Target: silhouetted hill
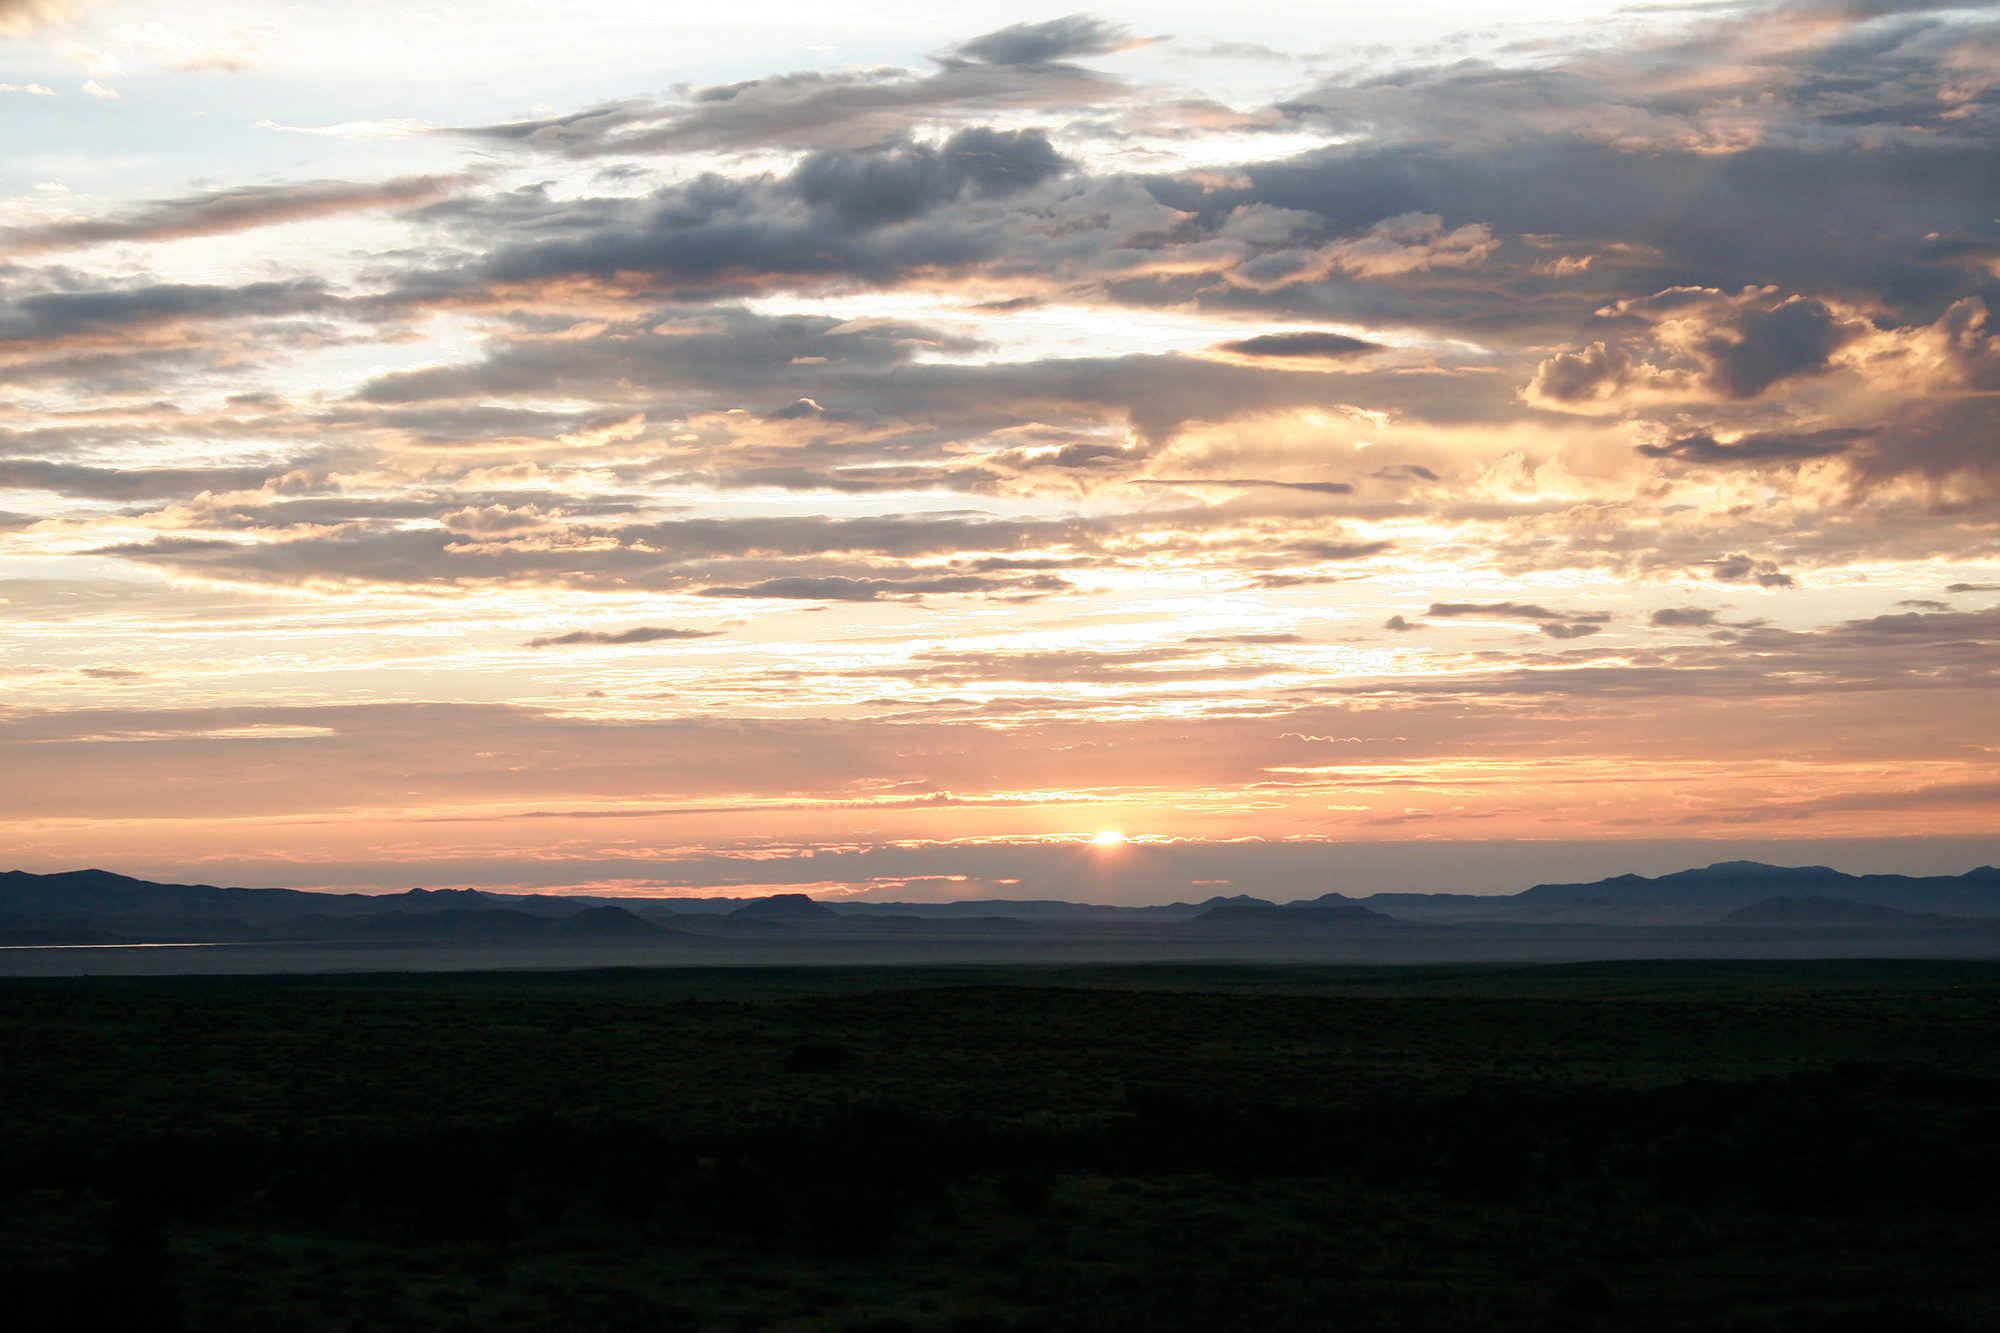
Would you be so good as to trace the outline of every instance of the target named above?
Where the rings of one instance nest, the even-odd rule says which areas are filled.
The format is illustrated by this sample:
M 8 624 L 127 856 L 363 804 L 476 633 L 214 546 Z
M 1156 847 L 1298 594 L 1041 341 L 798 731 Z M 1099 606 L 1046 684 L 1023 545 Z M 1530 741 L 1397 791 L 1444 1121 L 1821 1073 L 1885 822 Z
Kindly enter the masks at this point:
M 448 908 L 435 911 L 415 913 L 393 910 L 382 914 L 346 919 L 315 917 L 298 923 L 309 932 L 305 937 L 353 940 L 448 941 L 469 940 L 500 942 L 531 939 L 547 935 L 553 923 L 546 918 L 504 909 L 474 909 Z
M 1958 876 L 1849 875 L 1827 868 L 1726 862 L 1653 878 L 1627 874 L 1585 884 L 1544 884 L 1515 895 L 1380 894 L 1357 898 L 1336 892 L 1282 904 L 1242 893 L 1140 908 L 1033 900 L 971 900 L 934 904 L 828 904 L 796 892 L 751 899 L 601 898 L 424 888 L 378 895 L 153 883 L 96 869 L 52 874 L 0 873 L 0 945 L 355 943 L 610 946 L 701 940 L 822 949 L 839 940 L 870 948 L 884 939 L 936 937 L 936 950 L 956 950 L 971 938 L 995 933 L 1070 951 L 1173 938 L 1177 948 L 1209 931 L 1226 950 L 1256 952 L 1289 933 L 1312 933 L 1331 943 L 1343 932 L 1374 932 L 1378 940 L 1427 941 L 1434 952 L 1454 938 L 1477 950 L 1604 949 L 1617 953 L 1675 945 L 1777 948 L 1787 940 L 1821 948 L 1840 933 L 1899 932 L 1898 938 L 1980 949 L 2000 935 L 2000 871 L 1987 866 Z
M 1891 929 L 1968 927 L 1982 930 L 2000 927 L 2000 920 L 1915 912 L 1839 898 L 1775 897 L 1732 912 L 1721 918 L 1719 924 L 1766 927 L 1826 927 Z
M 103 928 L 87 918 L 22 915 L 0 915 L 0 946 L 11 947 L 60 946 L 118 944 L 131 942 L 128 937 Z
M 777 894 L 751 902 L 728 913 L 729 917 L 741 920 L 790 921 L 837 920 L 841 914 L 801 893 Z
M 1729 912 L 1774 898 L 1837 898 L 1919 912 L 1938 912 L 1968 916 L 2000 916 L 2000 869 L 1981 867 L 1959 876 L 1848 875 L 1824 866 L 1782 867 L 1736 860 L 1653 878 L 1625 875 L 1586 884 L 1542 884 L 1511 898 L 1512 907 L 1589 899 L 1602 902 L 1643 901 L 1668 909 L 1699 907 Z
M 66 916 L 114 913 L 226 915 L 250 918 L 329 910 L 333 896 L 293 890 L 225 888 L 207 885 L 176 885 L 158 884 L 97 869 L 40 875 L 16 871 L 0 872 L 0 907 L 11 913 L 52 913 Z
M 283 932 L 295 938 L 358 941 L 443 943 L 635 942 L 694 939 L 692 934 L 653 924 L 618 906 L 606 906 L 583 910 L 562 919 L 508 909 L 471 909 L 453 908 L 413 913 L 396 910 L 365 917 L 340 918 L 317 916 L 301 918 Z
M 1379 928 L 1398 924 L 1394 918 L 1355 904 L 1314 903 L 1279 906 L 1273 903 L 1252 902 L 1223 902 L 1199 914 L 1189 924 L 1197 926 L 1249 927 L 1263 929 Z
M 1410 921 L 1460 919 L 1489 915 L 1513 902 L 1515 895 L 1435 893 L 1384 892 L 1357 898 L 1336 894 L 1323 895 L 1317 902 L 1331 899 L 1355 903 Z
M 649 922 L 624 907 L 608 905 L 583 910 L 554 923 L 552 934 L 571 940 L 637 942 L 695 938 L 691 933 Z
M 17 871 L 0 872 L 0 911 L 19 913 L 52 912 L 65 915 L 162 917 L 172 915 L 191 920 L 225 916 L 253 922 L 310 915 L 369 915 L 400 911 L 469 910 L 500 907 L 547 910 L 552 902 L 566 915 L 582 904 L 555 898 L 500 895 L 472 889 L 442 890 L 415 888 L 401 894 L 338 893 L 280 888 L 249 888 L 157 883 L 94 869 L 41 875 Z

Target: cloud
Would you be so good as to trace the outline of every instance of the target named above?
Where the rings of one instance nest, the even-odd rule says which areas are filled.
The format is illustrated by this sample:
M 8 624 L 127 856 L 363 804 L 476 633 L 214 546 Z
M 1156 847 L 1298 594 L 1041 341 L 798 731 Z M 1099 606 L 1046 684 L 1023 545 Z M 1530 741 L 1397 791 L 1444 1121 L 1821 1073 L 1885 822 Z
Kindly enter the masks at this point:
M 1321 359 L 1339 359 L 1381 350 L 1381 344 L 1340 334 L 1320 331 L 1304 331 L 1295 333 L 1270 334 L 1219 344 L 1220 350 L 1256 357 L 1299 357 Z
M 1004 579 L 970 574 L 896 579 L 792 576 L 769 579 L 750 586 L 700 588 L 697 595 L 719 598 L 869 602 L 892 598 L 912 598 L 926 594 L 997 594 L 1016 597 L 1036 597 L 1069 590 L 1072 585 L 1055 575 L 1033 575 L 1017 579 Z
M 1711 577 L 1720 582 L 1753 582 L 1762 588 L 1794 587 L 1795 579 L 1780 571 L 1774 562 L 1754 558 L 1746 553 L 1738 552 L 1709 561 L 1709 572 Z
M 117 469 L 25 459 L 0 459 L 0 489 L 43 490 L 74 497 L 108 500 L 136 500 L 186 496 L 203 491 L 233 491 L 259 488 L 290 471 L 288 467 Z
M 0 0 L 0 35 L 23 36 L 42 28 L 66 22 L 89 6 L 84 0 Z
M 1061 173 L 1067 164 L 1040 130 L 1003 131 L 973 126 L 954 135 L 939 149 L 925 144 L 885 144 L 854 151 L 813 153 L 789 177 L 789 188 L 811 209 L 831 213 L 853 226 L 874 227 L 911 220 L 970 193 L 973 197 L 999 197 L 1032 187 Z
M 278 132 L 363 140 L 405 138 L 432 133 L 440 128 L 429 122 L 407 117 L 344 122 L 320 127 L 287 126 L 266 119 L 255 122 L 253 127 Z
M 1731 325 L 1707 334 L 1697 348 L 1710 364 L 1708 378 L 1735 399 L 1753 398 L 1780 381 L 1796 376 L 1826 373 L 1833 353 L 1862 334 L 1861 326 L 1838 319 L 1823 301 L 1793 296 L 1767 309 L 1748 308 Z
M 1545 404 L 1566 406 L 1603 401 L 1632 383 L 1635 367 L 1634 357 L 1627 351 L 1598 340 L 1578 350 L 1557 353 L 1537 366 L 1534 377 L 1526 392 L 1530 400 Z
M 35 341 L 88 334 L 98 335 L 184 321 L 259 318 L 333 311 L 340 305 L 322 280 L 303 278 L 250 283 L 234 286 L 165 283 L 96 290 L 52 290 L 21 296 L 0 306 L 0 342 Z
M 1805 807 L 1808 797 L 1938 782 L 1990 738 L 1930 723 L 1993 714 L 1995 623 L 1910 596 L 1939 577 L 1986 578 L 2000 506 L 2000 371 L 1990 181 L 2000 176 L 1999 25 L 1985 11 L 1768 6 L 1696 13 L 1656 32 L 1413 66 L 1320 64 L 1269 95 L 1144 85 L 1080 67 L 1129 37 L 1088 17 L 1014 26 L 943 49 L 929 67 L 801 71 L 451 132 L 405 117 L 288 129 L 330 137 L 456 135 L 496 161 L 476 177 L 209 186 L 78 204 L 54 181 L 14 213 L 0 285 L 0 521 L 33 586 L 0 588 L 0 616 L 28 641 L 0 730 L 37 747 L 21 809 L 338 812 L 422 806 L 470 821 L 502 809 L 672 821 L 657 808 L 704 809 L 702 839 L 772 826 L 758 808 L 924 811 L 1130 802 L 1172 828 L 1269 836 L 1416 816 L 1353 791 L 1459 786 L 1391 836 L 1505 810 L 1509 837 Z M 503 706 L 179 713 L 159 701 L 237 696 L 252 665 L 294 660 L 335 696 L 396 671 L 447 698 L 475 675 L 501 697 L 561 701 L 571 720 Z M 85 246 L 226 235 L 200 276 L 149 271 Z M 326 765 L 189 764 L 185 746 L 290 746 L 272 728 L 312 727 Z M 1818 624 L 1812 597 L 1771 598 L 1769 621 L 1679 603 L 1795 585 L 1838 588 L 1854 620 Z M 374 207 L 357 243 L 304 250 L 261 227 Z M 1353 738 L 1368 772 L 1315 773 L 1286 733 Z M 758 599 L 767 623 L 716 653 L 692 624 Z M 55 650 L 82 625 L 119 634 L 114 653 Z M 71 764 L 42 788 L 63 747 L 136 756 Z M 684 641 L 691 651 L 554 651 Z M 43 571 L 97 571 L 65 592 Z
M 711 174 L 665 187 L 644 198 L 554 200 L 539 185 L 485 200 L 468 199 L 431 207 L 423 216 L 481 244 L 484 256 L 467 269 L 412 275 L 404 281 L 413 298 L 429 292 L 466 292 L 482 282 L 510 287 L 587 276 L 659 296 L 716 284 L 754 291 L 785 281 L 851 276 L 884 283 L 912 271 L 957 271 L 1001 255 L 1012 245 L 1005 201 L 1057 177 L 1067 166 L 1041 130 L 1000 130 L 975 125 L 936 145 L 902 140 L 810 152 L 787 174 L 737 178 Z
M 645 386 L 633 407 L 672 417 L 688 410 L 811 399 L 817 409 L 791 417 L 853 431 L 863 421 L 922 422 L 934 430 L 967 434 L 1116 423 L 1132 425 L 1148 445 L 1170 439 L 1192 421 L 1222 421 L 1305 407 L 1339 410 L 1355 390 L 1346 376 L 1172 355 L 973 362 L 980 345 L 962 332 L 898 320 L 853 321 L 817 316 L 772 317 L 711 305 L 682 320 L 603 326 L 580 337 L 492 337 L 479 360 L 382 375 L 359 388 L 357 401 L 381 405 L 541 396 L 558 384 L 612 401 Z M 1037 447 L 980 454 L 978 465 L 1009 470 L 1132 467 L 1145 460 L 1142 451 L 1101 438 L 1075 439 L 1059 452 Z M 614 251 L 593 253 L 603 272 L 634 276 Z M 1433 383 L 1439 405 L 1449 401 L 1453 385 Z M 783 263 L 805 262 L 788 250 Z M 828 262 L 824 248 L 810 261 Z M 919 359 L 943 352 L 953 359 Z
M 1082 13 L 1040 23 L 1018 23 L 960 43 L 951 52 L 956 60 L 1004 66 L 1041 66 L 1073 56 L 1103 54 L 1134 44 L 1128 31 Z
M 1599 633 L 1610 617 L 1609 613 L 1568 613 L 1554 611 L 1536 604 L 1496 602 L 1492 603 L 1432 603 L 1425 614 L 1433 618 L 1492 617 L 1535 621 L 1537 631 L 1552 638 L 1567 640 Z M 1408 622 L 1398 615 L 1386 627 L 1395 630 L 1422 628 L 1421 623 Z
M 1259 645 L 1287 645 L 1309 642 L 1304 636 L 1293 633 L 1280 632 L 1276 633 L 1253 633 L 1222 635 L 1203 635 L 1190 637 L 1186 642 L 1190 644 Z
M 1269 675 L 1277 668 L 1267 660 L 1216 663 L 1212 653 L 1196 649 L 1163 647 L 1131 650 L 1063 650 L 1040 652 L 935 651 L 916 654 L 908 667 L 884 669 L 870 674 L 943 682 L 996 681 L 1059 685 L 1075 683 L 1126 684 L 1173 681 L 1240 680 Z
M 1639 445 L 1638 452 L 1650 457 L 1669 457 L 1700 464 L 1738 465 L 1797 461 L 1825 457 L 1845 452 L 1878 433 L 1872 429 L 1848 427 L 1792 434 L 1771 434 L 1751 433 L 1725 443 L 1706 433 L 1691 434 L 1662 445 Z
M 931 74 L 890 67 L 829 72 L 804 71 L 696 89 L 681 102 L 660 103 L 637 98 L 608 103 L 569 115 L 456 130 L 475 139 L 577 157 L 670 153 L 760 146 L 864 146 L 943 118 L 1027 108 L 1041 110 L 1078 109 L 1112 99 L 1126 91 L 1123 82 L 1061 62 L 1060 57 L 1108 52 L 1126 41 L 1119 32 L 1085 16 L 1012 27 L 961 43 Z
M 720 631 L 665 627 L 641 627 L 619 632 L 576 631 L 560 635 L 533 639 L 526 645 L 532 648 L 554 646 L 639 644 L 664 641 L 693 640 L 720 636 Z
M 1134 484 L 1149 486 L 1175 487 L 1179 486 L 1237 488 L 1268 487 L 1331 495 L 1347 495 L 1353 493 L 1354 487 L 1350 483 L 1332 482 L 1300 482 L 1260 478 L 1165 478 L 1150 477 L 1137 479 Z
M 141 24 L 122 24 L 112 29 L 111 36 L 122 45 L 146 51 L 165 68 L 179 72 L 198 72 L 214 70 L 237 72 L 266 66 L 270 61 L 249 34 L 237 28 L 225 28 L 217 39 L 205 41 L 191 37 L 163 23 L 151 21 Z
M 1662 719 L 1673 716 L 1671 700 L 1698 697 L 1754 699 L 1781 696 L 1836 701 L 1852 693 L 1872 693 L 1887 703 L 1899 691 L 1915 691 L 1893 707 L 1910 709 L 1910 718 L 1928 717 L 1935 706 L 1920 696 L 1939 691 L 1983 691 L 2000 687 L 2000 608 L 1977 613 L 1900 613 L 1845 621 L 1802 631 L 1760 625 L 1668 649 L 1641 665 L 1602 661 L 1550 670 L 1522 667 L 1435 678 L 1407 677 L 1394 681 L 1394 691 L 1407 697 L 1446 697 L 1463 700 L 1551 695 L 1624 701 L 1652 700 Z M 1374 679 L 1349 686 L 1359 694 L 1379 692 L 1389 682 Z M 1892 732 L 1906 723 L 1887 724 Z
M 214 191 L 146 204 L 102 217 L 82 218 L 0 230 L 0 254 L 22 255 L 116 242 L 145 243 L 230 233 L 361 209 L 414 207 L 435 201 L 463 182 L 464 177 L 414 176 L 367 184 L 331 181 Z
M 1515 618 L 1555 621 L 1565 619 L 1565 613 L 1553 611 L 1538 605 L 1509 602 L 1489 603 L 1433 603 L 1425 614 L 1437 618 L 1452 618 L 1468 616 Z
M 834 519 L 816 515 L 623 523 L 551 518 L 533 506 L 470 506 L 443 514 L 435 500 L 379 506 L 343 496 L 302 513 L 266 504 L 244 512 L 244 520 L 265 530 L 248 538 L 170 535 L 102 547 L 98 552 L 194 576 L 279 586 L 311 585 L 498 586 L 653 590 L 725 598 L 861 601 L 937 593 L 1034 598 L 1067 589 L 1068 583 L 1037 561 L 996 560 L 978 553 L 1096 549 L 1106 537 L 1095 525 L 1069 520 L 1030 522 L 947 515 Z M 428 513 L 435 525 L 416 525 L 410 519 Z
M 1525 393 L 1531 402 L 1568 407 L 1658 399 L 1741 401 L 1756 398 L 1783 381 L 1829 374 L 1835 353 L 1869 333 L 1868 323 L 1817 298 L 1781 295 L 1769 288 L 1747 288 L 1733 295 L 1706 287 L 1673 287 L 1643 297 L 1623 299 L 1598 311 L 1596 317 L 1634 329 L 1617 344 L 1598 340 L 1579 350 L 1560 353 L 1540 363 Z

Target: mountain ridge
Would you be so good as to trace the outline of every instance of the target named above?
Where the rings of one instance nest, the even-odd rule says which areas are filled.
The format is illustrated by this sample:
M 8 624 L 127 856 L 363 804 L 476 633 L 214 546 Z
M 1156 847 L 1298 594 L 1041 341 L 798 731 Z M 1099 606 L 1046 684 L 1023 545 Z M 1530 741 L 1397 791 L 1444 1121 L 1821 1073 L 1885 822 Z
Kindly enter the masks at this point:
M 795 891 L 742 898 L 608 897 L 421 888 L 376 895 L 309 890 L 156 883 L 97 869 L 51 873 L 0 871 L 0 944 L 34 945 L 327 939 L 637 943 L 773 933 L 879 930 L 920 933 L 967 929 L 1134 928 L 1152 923 L 1212 929 L 1278 931 L 1476 926 L 1662 929 L 1684 927 L 1869 931 L 1990 929 L 2000 925 L 2000 870 L 1986 865 L 1956 876 L 1851 875 L 1823 866 L 1786 867 L 1732 860 L 1651 878 L 1629 873 L 1587 883 L 1541 884 L 1511 895 L 1383 893 L 1354 897 L 1336 891 L 1280 903 L 1246 894 L 1216 895 L 1200 902 L 1123 906 L 1051 900 L 968 899 L 944 903 L 828 902 Z

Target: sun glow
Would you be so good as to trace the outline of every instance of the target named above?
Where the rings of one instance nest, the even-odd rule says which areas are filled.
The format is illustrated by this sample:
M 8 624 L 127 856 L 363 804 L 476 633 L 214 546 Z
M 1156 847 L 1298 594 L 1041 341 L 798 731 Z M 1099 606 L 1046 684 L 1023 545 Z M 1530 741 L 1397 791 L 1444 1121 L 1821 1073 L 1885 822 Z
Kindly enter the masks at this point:
M 1095 834 L 1091 841 L 1098 847 L 1112 847 L 1125 844 L 1128 840 L 1126 835 L 1116 830 L 1104 830 Z

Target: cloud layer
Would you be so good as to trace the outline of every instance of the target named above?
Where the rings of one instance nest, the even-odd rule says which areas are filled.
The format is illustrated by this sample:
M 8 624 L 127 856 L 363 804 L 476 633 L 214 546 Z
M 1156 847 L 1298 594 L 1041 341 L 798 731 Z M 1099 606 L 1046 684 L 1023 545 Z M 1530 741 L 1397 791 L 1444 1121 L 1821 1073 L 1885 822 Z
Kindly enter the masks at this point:
M 1204 89 L 1201 49 L 1088 15 L 978 30 L 897 63 L 789 69 L 435 128 L 428 106 L 378 108 L 409 131 L 298 180 L 205 181 L 141 198 L 21 197 L 0 229 L 0 512 L 11 729 L 23 846 L 141 818 L 192 846 L 205 820 L 242 819 L 281 849 L 287 820 L 348 820 L 425 858 L 538 855 L 515 829 L 527 815 L 575 821 L 577 857 L 610 856 L 600 815 L 634 846 L 687 846 L 696 810 L 732 845 L 1069 836 L 1100 826 L 1206 839 L 1709 836 L 1709 828 L 1848 837 L 1973 830 L 1991 754 L 2000 540 L 2000 302 L 2000 19 L 1990 7 L 1792 3 L 1709 9 L 1441 62 L 1289 66 L 1287 87 Z M 0 31 L 29 33 L 67 10 L 0 5 Z

